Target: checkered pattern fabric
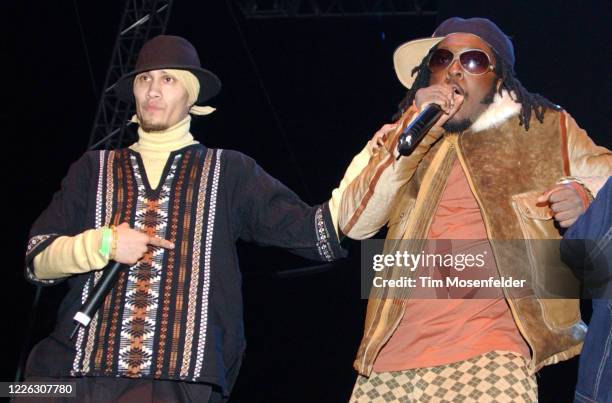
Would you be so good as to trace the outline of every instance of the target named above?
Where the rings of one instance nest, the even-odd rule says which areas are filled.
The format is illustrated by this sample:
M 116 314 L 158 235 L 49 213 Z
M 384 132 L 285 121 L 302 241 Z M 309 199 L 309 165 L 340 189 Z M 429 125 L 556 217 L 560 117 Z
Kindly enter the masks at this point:
M 534 375 L 529 375 L 527 368 L 527 360 L 523 357 L 510 352 L 493 351 L 466 360 L 440 366 L 379 373 L 373 372 L 370 377 L 358 376 L 350 401 L 352 403 L 411 402 L 537 402 L 537 383 Z

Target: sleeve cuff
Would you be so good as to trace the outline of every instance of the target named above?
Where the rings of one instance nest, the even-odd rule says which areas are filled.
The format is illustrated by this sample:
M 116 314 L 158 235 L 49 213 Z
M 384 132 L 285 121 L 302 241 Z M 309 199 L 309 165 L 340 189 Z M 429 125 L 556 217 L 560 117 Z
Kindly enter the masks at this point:
M 333 261 L 347 256 L 347 252 L 341 246 L 334 225 L 328 203 L 325 203 L 317 207 L 315 214 L 315 227 L 317 239 L 316 245 L 321 259 L 327 261 Z
M 584 209 L 586 210 L 594 198 L 593 194 L 587 186 L 579 179 L 575 177 L 564 177 L 557 183 L 572 187 L 578 194 L 582 202 Z
M 34 260 L 38 254 L 42 252 L 47 247 L 56 239 L 61 235 L 57 234 L 42 234 L 40 235 L 32 236 L 29 240 L 26 251 L 25 268 L 25 276 L 28 281 L 37 286 L 49 286 L 57 284 L 64 280 L 63 278 L 55 279 L 43 279 L 36 276 L 34 266 Z

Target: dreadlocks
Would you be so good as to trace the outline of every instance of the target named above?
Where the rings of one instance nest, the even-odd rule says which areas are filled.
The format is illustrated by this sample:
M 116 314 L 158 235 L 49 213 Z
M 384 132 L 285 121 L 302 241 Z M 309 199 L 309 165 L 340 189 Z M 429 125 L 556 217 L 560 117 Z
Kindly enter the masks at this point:
M 536 119 L 542 124 L 546 109 L 561 110 L 560 106 L 553 103 L 546 98 L 539 94 L 527 91 L 516 77 L 515 73 L 512 67 L 493 50 L 493 53 L 497 62 L 495 69 L 496 76 L 501 80 L 502 84 L 499 88 L 498 92 L 501 96 L 502 89 L 506 89 L 509 94 L 514 94 L 516 103 L 521 104 L 520 119 L 520 124 L 524 125 L 526 132 L 528 129 L 532 111 L 535 112 Z
M 504 88 L 517 103 L 521 104 L 521 108 L 519 116 L 520 124 L 524 126 L 526 131 L 528 131 L 532 110 L 540 123 L 543 122 L 544 114 L 547 109 L 560 110 L 560 107 L 539 94 L 528 92 L 516 77 L 514 70 L 506 61 L 499 56 L 495 50 L 492 51 L 497 62 L 494 71 L 498 79 L 501 79 L 501 84 L 497 92 L 501 95 Z M 415 81 L 407 93 L 398 106 L 398 110 L 391 120 L 396 121 L 404 111 L 412 105 L 416 92 L 420 89 L 429 86 L 430 78 L 430 72 L 427 65 L 431 54 L 436 50 L 437 46 L 436 44 L 423 59 L 420 65 L 416 67 L 411 71 L 412 75 L 417 74 Z

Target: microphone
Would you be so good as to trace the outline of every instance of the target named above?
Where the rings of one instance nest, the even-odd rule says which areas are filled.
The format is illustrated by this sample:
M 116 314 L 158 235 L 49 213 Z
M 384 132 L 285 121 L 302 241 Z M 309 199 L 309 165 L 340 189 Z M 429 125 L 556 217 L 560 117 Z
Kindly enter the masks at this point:
M 443 112 L 440 106 L 436 104 L 428 104 L 423 110 L 403 131 L 399 138 L 397 149 L 399 154 L 402 156 L 406 156 L 412 153 L 416 147 L 425 136 L 431 128 L 438 120 L 442 116 Z
M 87 300 L 73 318 L 76 323 L 75 327 L 71 334 L 70 339 L 73 339 L 80 327 L 87 327 L 101 304 L 114 285 L 116 281 L 117 276 L 121 270 L 122 263 L 114 262 L 110 268 L 105 269 L 99 281 L 95 286 Z

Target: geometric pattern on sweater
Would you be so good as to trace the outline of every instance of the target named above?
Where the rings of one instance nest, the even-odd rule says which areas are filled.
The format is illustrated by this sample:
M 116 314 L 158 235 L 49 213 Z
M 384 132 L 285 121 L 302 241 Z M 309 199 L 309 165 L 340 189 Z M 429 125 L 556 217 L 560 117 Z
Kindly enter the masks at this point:
M 331 237 L 336 235 L 331 235 L 327 229 L 323 215 L 323 211 L 321 206 L 319 206 L 316 211 L 315 216 L 315 224 L 317 239 L 317 246 L 319 254 L 327 261 L 331 262 L 335 259 L 333 252 L 331 244 Z
M 116 284 L 92 319 L 91 324 L 79 332 L 75 344 L 76 351 L 71 372 L 72 376 L 116 376 L 197 381 L 203 369 L 208 321 L 208 299 L 210 291 L 210 266 L 222 150 L 191 147 L 173 154 L 158 189 L 154 191 L 148 186 L 140 156 L 127 148 L 100 156 L 99 190 L 96 195 L 96 225 L 119 224 L 126 221 L 134 228 L 153 236 L 169 239 L 176 247 L 170 250 L 151 246 L 140 261 L 119 274 Z M 101 275 L 100 271 L 90 274 L 81 296 L 83 302 L 89 295 Z
M 220 173 L 220 163 L 222 150 L 217 150 L 217 153 L 210 191 L 210 205 L 208 211 L 208 224 L 205 231 L 205 239 L 204 262 L 202 289 L 203 299 L 203 306 L 200 312 L 200 330 L 198 335 L 197 352 L 194 372 L 194 379 L 199 377 L 202 370 L 204 357 L 204 349 L 206 345 L 206 339 L 208 319 L 208 309 L 210 286 L 210 266 L 212 251 L 212 244 L 214 225 L 216 213 L 217 195 L 218 185 Z M 196 299 L 195 288 L 190 291 L 190 302 Z M 197 232 L 199 235 L 202 220 L 198 220 L 196 227 Z M 183 366 L 181 376 L 185 375 L 189 362 L 185 361 L 187 365 Z M 202 205 L 204 198 L 202 202 L 198 201 L 198 211 L 203 213 Z M 190 338 L 186 338 L 190 351 L 191 349 Z M 193 325 L 193 319 L 188 321 L 188 329 L 190 324 Z M 194 311 L 190 308 L 188 314 Z M 205 172 L 209 171 L 205 166 Z M 206 166 L 210 168 L 210 163 Z M 197 278 L 195 280 L 197 285 Z M 187 360 L 190 358 L 186 356 Z
M 99 228 L 103 226 L 108 226 L 112 210 L 112 193 L 114 188 L 112 175 L 107 173 L 112 172 L 113 164 L 116 155 L 115 151 L 100 150 L 100 155 L 98 169 L 98 180 L 96 188 L 95 221 L 94 228 Z M 94 339 L 90 337 L 86 339 L 86 335 L 85 328 L 80 327 L 77 336 L 76 345 L 82 345 L 87 342 L 85 350 L 77 348 L 71 373 L 76 373 L 78 370 L 79 363 L 84 362 L 85 366 L 89 366 Z M 91 291 L 96 286 L 102 275 L 102 271 L 96 271 L 94 274 L 89 276 L 84 286 L 81 296 L 81 305 L 85 304 Z M 93 329 L 98 327 L 99 314 L 92 317 L 89 327 Z
M 30 231 L 31 242 L 27 254 L 28 278 L 35 284 L 48 285 L 30 273 L 33 260 L 59 236 L 73 236 L 89 229 L 125 223 L 131 227 L 168 239 L 175 247 L 158 253 L 152 248 L 140 264 L 120 270 L 112 287 L 93 316 L 88 327 L 80 329 L 75 340 L 70 335 L 74 315 L 102 278 L 104 270 L 95 270 L 51 282 L 66 281 L 70 288 L 58 311 L 58 325 L 51 336 L 42 340 L 32 352 L 28 371 L 30 376 L 123 377 L 210 383 L 227 393 L 235 382 L 245 349 L 240 267 L 236 245 L 237 240 L 290 249 L 295 254 L 314 260 L 329 260 L 342 256 L 327 204 L 311 207 L 301 201 L 297 195 L 263 170 L 254 160 L 238 152 L 208 149 L 198 143 L 169 153 L 157 190 L 151 189 L 140 153 L 130 149 L 88 152 L 71 166 L 52 202 L 36 221 Z
M 153 337 L 155 332 L 163 257 L 165 252 L 164 248 L 149 245 L 148 249 L 143 258 L 129 268 L 126 289 L 126 297 L 121 325 L 119 349 L 119 373 L 131 377 L 151 374 L 151 361 L 153 354 Z M 134 228 L 150 236 L 166 237 L 167 221 L 171 187 L 174 179 L 178 160 L 183 156 L 177 153 L 172 162 L 171 167 L 158 195 L 153 197 L 147 197 L 146 189 L 135 155 L 129 155 L 138 190 Z

